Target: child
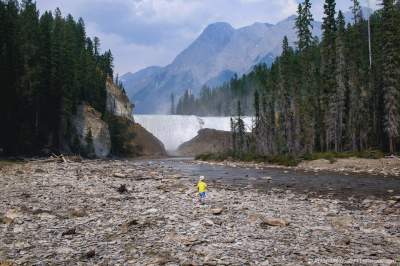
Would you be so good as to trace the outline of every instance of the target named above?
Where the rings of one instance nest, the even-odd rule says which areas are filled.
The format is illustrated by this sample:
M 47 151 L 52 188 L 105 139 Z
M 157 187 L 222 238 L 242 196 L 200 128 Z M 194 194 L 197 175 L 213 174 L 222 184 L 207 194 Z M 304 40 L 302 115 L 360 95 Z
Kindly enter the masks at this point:
M 200 176 L 199 181 L 197 185 L 199 193 L 200 201 L 200 203 L 204 204 L 205 198 L 206 196 L 207 184 L 204 182 L 205 178 L 204 176 Z

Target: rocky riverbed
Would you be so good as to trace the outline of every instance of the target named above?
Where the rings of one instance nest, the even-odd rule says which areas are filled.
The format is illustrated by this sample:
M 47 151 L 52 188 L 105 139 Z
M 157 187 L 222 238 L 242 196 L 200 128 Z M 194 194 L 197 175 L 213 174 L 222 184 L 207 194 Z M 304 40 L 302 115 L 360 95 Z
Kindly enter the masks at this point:
M 232 161 L 228 160 L 224 161 L 196 161 L 199 163 L 234 167 L 257 168 L 255 169 L 272 168 L 289 169 L 319 172 L 323 171 L 350 174 L 366 174 L 380 176 L 395 176 L 400 177 L 400 157 L 387 157 L 379 159 L 350 158 L 338 159 L 331 161 L 323 159 L 302 162 L 297 166 L 291 167 L 272 164 L 251 162 Z
M 345 264 L 372 264 L 395 265 L 399 263 L 400 237 L 400 198 L 395 196 L 388 199 L 366 198 L 349 208 L 348 201 L 320 196 L 312 197 L 306 193 L 293 193 L 289 190 L 275 189 L 264 191 L 248 186 L 231 186 L 210 182 L 207 203 L 203 206 L 197 202 L 195 184 L 192 179 L 162 162 L 96 160 L 90 161 L 61 163 L 55 162 L 36 161 L 20 164 L 9 164 L 0 167 L 0 264 L 49 264 L 158 265 L 258 265 Z

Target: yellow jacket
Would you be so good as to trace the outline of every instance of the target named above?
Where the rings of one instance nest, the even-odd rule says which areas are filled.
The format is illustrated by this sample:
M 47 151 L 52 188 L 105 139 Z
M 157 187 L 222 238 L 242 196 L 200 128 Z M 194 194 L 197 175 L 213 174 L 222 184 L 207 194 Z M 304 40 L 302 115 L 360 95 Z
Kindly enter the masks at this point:
M 206 192 L 207 186 L 207 184 L 203 181 L 199 181 L 197 185 L 199 193 Z

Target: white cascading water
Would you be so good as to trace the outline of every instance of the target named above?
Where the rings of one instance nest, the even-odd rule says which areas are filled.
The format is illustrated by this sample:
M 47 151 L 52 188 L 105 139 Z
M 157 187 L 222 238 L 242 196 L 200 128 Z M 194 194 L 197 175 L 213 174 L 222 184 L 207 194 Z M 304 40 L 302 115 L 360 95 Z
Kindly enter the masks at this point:
M 198 131 L 205 128 L 227 131 L 231 131 L 230 117 L 201 117 L 195 116 L 173 115 L 134 115 L 135 122 L 137 122 L 161 141 L 164 145 L 167 151 L 172 152 L 176 150 L 183 143 L 190 140 L 196 136 Z M 252 117 L 244 117 L 243 119 L 247 131 L 251 131 L 252 121 Z

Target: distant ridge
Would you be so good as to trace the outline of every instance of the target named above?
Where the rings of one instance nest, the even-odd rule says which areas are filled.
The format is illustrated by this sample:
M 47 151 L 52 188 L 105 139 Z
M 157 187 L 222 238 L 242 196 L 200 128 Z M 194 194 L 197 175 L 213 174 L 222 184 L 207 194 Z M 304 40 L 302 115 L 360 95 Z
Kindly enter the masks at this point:
M 262 23 L 257 22 L 249 26 L 235 29 L 229 24 L 224 22 L 219 22 L 208 25 L 198 38 L 175 58 L 173 62 L 165 67 L 159 67 L 155 66 L 146 68 L 135 73 L 128 73 L 122 76 L 121 79 L 131 100 L 136 104 L 135 113 L 143 114 L 160 113 L 167 113 L 170 107 L 170 94 L 174 94 L 176 98 L 180 97 L 186 89 L 191 89 L 196 95 L 204 84 L 213 87 L 223 84 L 232 78 L 235 73 L 241 75 L 248 72 L 255 65 L 262 63 L 270 65 L 281 52 L 281 44 L 285 34 L 293 47 L 296 39 L 295 20 L 297 16 L 293 15 L 276 24 Z M 321 22 L 315 21 L 313 25 L 313 36 L 321 37 Z M 346 22 L 351 22 L 352 16 L 350 12 L 345 12 Z M 364 15 L 368 14 L 368 9 L 363 8 Z

